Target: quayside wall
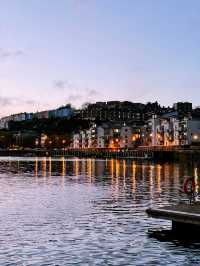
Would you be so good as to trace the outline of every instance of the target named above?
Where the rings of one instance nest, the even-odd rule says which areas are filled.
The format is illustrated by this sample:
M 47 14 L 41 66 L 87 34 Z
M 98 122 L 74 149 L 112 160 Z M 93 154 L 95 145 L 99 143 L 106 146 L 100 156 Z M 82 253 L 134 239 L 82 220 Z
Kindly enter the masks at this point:
M 47 156 L 56 157 L 68 157 L 91 158 L 116 158 L 149 160 L 158 161 L 183 161 L 187 160 L 194 161 L 200 161 L 200 150 L 196 150 L 191 149 L 185 150 L 181 149 L 173 150 L 163 150 L 153 149 L 147 148 L 149 149 L 125 150 L 119 150 L 115 151 L 108 149 L 103 150 L 91 149 L 60 149 L 54 150 L 48 149 L 50 150 L 44 149 L 35 149 L 13 150 L 0 150 L 0 156 L 10 156 L 23 157 L 21 156 L 30 157 L 43 157 Z

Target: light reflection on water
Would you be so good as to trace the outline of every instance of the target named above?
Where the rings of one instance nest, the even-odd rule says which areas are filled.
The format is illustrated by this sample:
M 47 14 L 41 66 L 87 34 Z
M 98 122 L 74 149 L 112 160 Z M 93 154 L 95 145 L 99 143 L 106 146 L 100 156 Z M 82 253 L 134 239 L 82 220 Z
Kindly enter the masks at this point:
M 50 157 L 45 158 L 0 158 L 0 265 L 109 265 L 200 265 L 199 245 L 185 246 L 177 242 L 160 242 L 155 239 L 149 238 L 147 234 L 148 229 L 159 227 L 171 227 L 169 222 L 150 219 L 146 216 L 145 211 L 150 205 L 161 206 L 179 201 L 183 196 L 180 191 L 185 174 L 198 176 L 200 167 L 197 163 L 193 165 L 186 162 L 182 164 L 156 164 L 149 162 L 140 163 L 135 161 L 118 160 L 70 159 L 61 158 L 56 160 Z

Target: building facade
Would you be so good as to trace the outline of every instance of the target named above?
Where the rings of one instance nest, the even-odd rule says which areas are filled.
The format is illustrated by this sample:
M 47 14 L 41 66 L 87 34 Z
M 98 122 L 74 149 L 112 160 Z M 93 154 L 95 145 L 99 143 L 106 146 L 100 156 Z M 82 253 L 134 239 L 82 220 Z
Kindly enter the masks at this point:
M 200 118 L 198 117 L 193 117 L 189 116 L 185 117 L 180 117 L 171 114 L 164 116 L 160 117 L 154 116 L 152 118 L 149 122 L 149 126 L 150 128 L 149 133 L 148 133 L 151 140 L 148 144 L 152 146 L 179 146 L 192 145 L 196 145 L 200 144 Z
M 32 119 L 33 118 L 33 114 L 31 113 L 18 113 L 20 114 L 16 114 L 1 118 L 0 121 L 0 129 L 7 129 L 9 128 L 9 124 L 11 121 L 18 122 L 19 122 Z
M 138 145 L 138 141 L 141 137 L 140 133 L 140 129 L 125 125 L 119 124 L 104 123 L 100 125 L 93 124 L 90 129 L 82 131 L 73 135 L 73 147 L 76 148 L 111 148 L 115 149 L 120 148 L 133 148 L 137 143 Z

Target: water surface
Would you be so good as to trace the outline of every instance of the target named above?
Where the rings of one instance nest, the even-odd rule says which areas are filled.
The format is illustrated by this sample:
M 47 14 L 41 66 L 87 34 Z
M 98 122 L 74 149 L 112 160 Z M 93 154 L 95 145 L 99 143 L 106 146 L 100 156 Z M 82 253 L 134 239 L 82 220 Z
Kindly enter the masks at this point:
M 156 164 L 149 162 L 141 162 L 117 160 L 72 159 L 68 160 L 63 158 L 55 160 L 51 158 L 0 158 L 0 265 L 4 266 L 9 265 L 21 266 L 34 265 L 40 266 L 55 265 L 158 265 L 200 265 L 200 244 L 186 245 L 178 241 L 168 241 L 162 242 L 148 236 L 148 229 L 161 227 L 170 228 L 170 222 L 149 219 L 145 213 L 146 208 L 153 206 L 162 206 L 175 203 L 184 197 L 180 192 L 184 175 L 198 175 L 199 166 L 190 162 L 186 162 L 182 164 Z

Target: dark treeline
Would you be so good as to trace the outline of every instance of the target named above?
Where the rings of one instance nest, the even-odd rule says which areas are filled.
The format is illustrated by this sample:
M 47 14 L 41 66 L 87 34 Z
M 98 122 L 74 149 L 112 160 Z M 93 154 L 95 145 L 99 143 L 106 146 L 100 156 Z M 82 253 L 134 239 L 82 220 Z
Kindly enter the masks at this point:
M 23 132 L 24 131 L 33 131 L 40 134 L 42 133 L 49 134 L 71 134 L 82 129 L 87 129 L 89 126 L 89 121 L 84 120 L 82 119 L 78 119 L 74 117 L 68 119 L 66 118 L 57 118 L 41 119 L 37 119 L 29 120 L 18 122 L 10 121 L 9 126 L 9 130 L 11 131 L 15 131 L 15 132 L 19 131 Z
M 25 147 L 32 148 L 36 147 L 36 141 L 40 141 L 41 134 L 47 134 L 48 138 L 45 145 L 48 148 L 58 148 L 70 145 L 72 134 L 73 132 L 77 132 L 80 130 L 89 128 L 90 122 L 79 118 L 72 117 L 68 119 L 66 118 L 58 118 L 40 119 L 36 119 L 17 122 L 13 121 L 10 121 L 9 126 L 9 130 L 4 129 L 0 131 L 0 148 L 3 149 L 13 147 Z

